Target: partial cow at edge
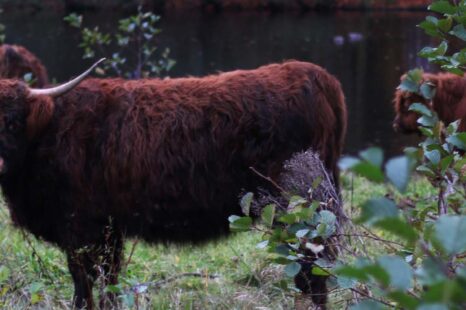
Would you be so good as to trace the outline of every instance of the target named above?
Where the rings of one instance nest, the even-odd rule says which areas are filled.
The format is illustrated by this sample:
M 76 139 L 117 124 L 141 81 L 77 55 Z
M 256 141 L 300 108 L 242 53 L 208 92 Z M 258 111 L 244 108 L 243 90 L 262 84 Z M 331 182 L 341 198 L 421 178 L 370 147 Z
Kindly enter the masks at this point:
M 396 90 L 393 102 L 396 116 L 393 122 L 393 126 L 395 130 L 406 134 L 419 132 L 417 120 L 420 116 L 415 112 L 409 110 L 411 103 L 422 103 L 437 113 L 440 120 L 447 124 L 458 120 L 462 120 L 457 131 L 466 131 L 466 78 L 450 73 L 440 73 L 436 74 L 428 73 L 424 73 L 422 82 L 426 82 L 432 85 L 435 89 L 435 93 L 432 100 L 428 100 L 419 94 L 407 91 L 403 91 L 399 89 Z M 404 76 L 401 79 L 403 80 Z
M 48 84 L 48 76 L 47 71 L 39 59 L 32 53 L 24 47 L 17 45 L 4 44 L 0 46 L 0 78 L 17 79 L 23 79 L 26 74 L 31 73 L 32 75 L 32 86 L 41 88 Z
M 317 152 L 336 183 L 338 179 L 337 161 L 342 150 L 346 126 L 346 107 L 340 82 L 322 68 L 310 63 L 290 61 L 281 64 L 267 65 L 254 70 L 241 70 L 196 78 L 126 80 L 120 79 L 88 79 L 80 82 L 92 68 L 74 80 L 51 89 L 32 89 L 19 80 L 0 80 L 0 181 L 14 224 L 58 246 L 67 254 L 69 269 L 75 285 L 75 302 L 77 307 L 93 308 L 92 287 L 101 270 L 108 285 L 117 283 L 124 237 L 139 237 L 148 242 L 181 243 L 201 242 L 227 234 L 229 230 L 228 216 L 242 213 L 237 199 L 241 192 L 270 187 L 270 183 L 253 172 L 250 167 L 273 179 L 278 179 L 285 161 L 295 153 L 311 148 Z

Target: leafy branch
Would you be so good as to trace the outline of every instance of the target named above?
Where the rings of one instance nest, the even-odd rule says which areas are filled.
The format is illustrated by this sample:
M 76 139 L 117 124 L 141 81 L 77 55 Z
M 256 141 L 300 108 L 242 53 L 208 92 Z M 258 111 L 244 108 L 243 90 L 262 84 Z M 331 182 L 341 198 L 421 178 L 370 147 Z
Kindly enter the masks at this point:
M 106 33 L 101 31 L 98 26 L 91 28 L 81 26 L 84 18 L 80 15 L 73 13 L 63 18 L 70 26 L 81 29 L 82 41 L 79 46 L 84 50 L 83 58 L 94 58 L 107 57 L 109 59 L 98 72 L 104 75 L 114 75 L 134 79 L 159 76 L 169 72 L 176 62 L 169 57 L 170 52 L 169 48 L 159 51 L 156 42 L 156 37 L 162 31 L 155 25 L 160 19 L 160 17 L 150 12 L 142 12 L 140 7 L 136 15 L 119 20 L 117 33 Z M 110 52 L 116 49 L 116 52 Z

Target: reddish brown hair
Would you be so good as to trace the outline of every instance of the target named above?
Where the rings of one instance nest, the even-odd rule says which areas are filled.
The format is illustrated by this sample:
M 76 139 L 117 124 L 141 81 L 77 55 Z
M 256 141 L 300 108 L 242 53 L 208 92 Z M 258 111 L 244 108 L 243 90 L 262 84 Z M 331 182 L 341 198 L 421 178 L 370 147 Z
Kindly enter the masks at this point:
M 24 75 L 28 73 L 32 73 L 34 82 L 33 81 L 32 86 L 41 88 L 48 84 L 48 75 L 46 69 L 38 58 L 24 47 L 17 45 L 12 45 L 4 44 L 0 46 L 0 77 L 12 79 L 23 79 Z
M 420 116 L 415 113 L 408 110 L 409 106 L 413 103 L 423 103 L 438 114 L 440 120 L 447 124 L 457 120 L 461 120 L 459 131 L 466 131 L 466 81 L 463 77 L 449 73 L 442 73 L 436 74 L 424 73 L 422 82 L 427 82 L 433 85 L 435 89 L 435 94 L 432 100 L 428 101 L 418 94 L 397 89 L 394 98 L 394 108 L 396 116 L 394 122 L 395 129 L 399 129 L 407 133 L 416 132 L 418 127 L 417 120 Z
M 239 192 L 271 187 L 270 183 L 251 171 L 250 167 L 276 180 L 283 169 L 283 162 L 297 152 L 310 148 L 317 152 L 337 183 L 338 179 L 337 162 L 342 150 L 346 127 L 346 108 L 340 82 L 322 68 L 310 63 L 291 61 L 261 67 L 255 70 L 241 70 L 198 78 L 128 80 L 116 79 L 88 79 L 69 93 L 52 101 L 49 97 L 31 98 L 22 82 L 0 80 L 0 117 L 22 123 L 25 130 L 1 131 L 0 142 L 6 141 L 8 147 L 0 148 L 0 154 L 9 168 L 0 179 L 12 216 L 16 224 L 66 250 L 74 282 L 77 306 L 92 305 L 92 285 L 96 275 L 95 264 L 103 264 L 111 283 L 116 282 L 121 254 L 123 236 L 139 236 L 150 242 L 198 242 L 223 235 L 229 231 L 228 216 L 241 213 L 238 198 Z M 85 246 L 88 251 L 78 251 Z

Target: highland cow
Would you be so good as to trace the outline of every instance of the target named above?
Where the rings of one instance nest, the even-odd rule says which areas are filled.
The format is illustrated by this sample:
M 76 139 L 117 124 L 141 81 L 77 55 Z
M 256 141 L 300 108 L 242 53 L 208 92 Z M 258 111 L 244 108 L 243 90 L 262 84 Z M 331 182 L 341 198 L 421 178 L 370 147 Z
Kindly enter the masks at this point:
M 15 79 L 23 79 L 26 74 L 31 73 L 31 86 L 37 87 L 41 88 L 48 84 L 48 75 L 46 69 L 38 58 L 24 47 L 17 45 L 12 45 L 4 44 L 0 46 L 0 78 Z
M 412 103 L 422 103 L 437 113 L 440 120 L 447 124 L 457 120 L 461 120 L 458 131 L 466 131 L 466 81 L 464 77 L 449 73 L 441 73 L 437 74 L 423 73 L 423 81 L 432 85 L 435 89 L 435 93 L 432 100 L 428 100 L 419 94 L 398 89 L 395 91 L 394 106 L 396 115 L 393 124 L 395 131 L 399 131 L 406 134 L 419 132 L 417 120 L 420 115 L 413 111 L 409 111 L 409 108 Z
M 318 152 L 337 183 L 338 177 L 337 163 L 345 137 L 346 113 L 344 98 L 339 82 L 323 69 L 310 63 L 290 61 L 261 67 L 255 70 L 241 70 L 198 78 L 125 80 L 121 79 L 88 79 L 80 82 L 93 68 L 68 83 L 49 89 L 32 89 L 18 80 L 0 80 L 0 181 L 14 224 L 56 245 L 66 252 L 70 271 L 75 285 L 75 303 L 77 307 L 93 308 L 92 287 L 101 270 L 107 283 L 116 284 L 121 261 L 123 237 L 139 237 L 149 242 L 200 242 L 224 235 L 229 232 L 228 215 L 242 213 L 237 199 L 240 192 L 259 187 L 268 188 L 269 184 L 249 168 L 275 179 L 281 172 L 283 162 L 297 152 L 311 147 Z

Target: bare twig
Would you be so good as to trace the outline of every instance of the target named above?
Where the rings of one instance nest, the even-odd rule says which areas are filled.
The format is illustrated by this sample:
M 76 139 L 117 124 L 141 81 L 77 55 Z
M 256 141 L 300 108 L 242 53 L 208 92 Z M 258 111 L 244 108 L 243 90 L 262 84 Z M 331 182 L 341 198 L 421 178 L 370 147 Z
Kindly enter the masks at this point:
M 379 303 L 381 303 L 391 308 L 395 308 L 397 307 L 385 301 L 374 297 L 360 290 L 354 288 L 350 288 L 350 290 L 365 297 L 370 299 Z
M 53 283 L 54 281 L 54 279 L 50 274 L 48 270 L 45 266 L 45 264 L 44 262 L 39 255 L 36 250 L 28 236 L 25 232 L 24 230 L 20 230 L 29 247 L 31 248 L 32 252 L 32 256 L 36 258 L 41 270 L 46 277 Z
M 358 237 L 367 238 L 378 241 L 384 243 L 389 243 L 404 247 L 404 245 L 400 243 L 393 241 L 383 239 L 374 234 L 371 235 L 367 234 L 339 234 L 335 236 L 355 237 Z
M 277 183 L 271 178 L 267 176 L 264 175 L 258 171 L 253 167 L 252 166 L 248 168 L 250 169 L 255 173 L 262 178 L 266 180 L 275 186 L 280 192 L 285 193 L 287 192 Z
M 130 253 L 127 260 L 125 264 L 125 268 L 127 268 L 127 267 L 130 263 L 136 247 L 139 241 L 139 239 L 135 239 L 132 245 Z

